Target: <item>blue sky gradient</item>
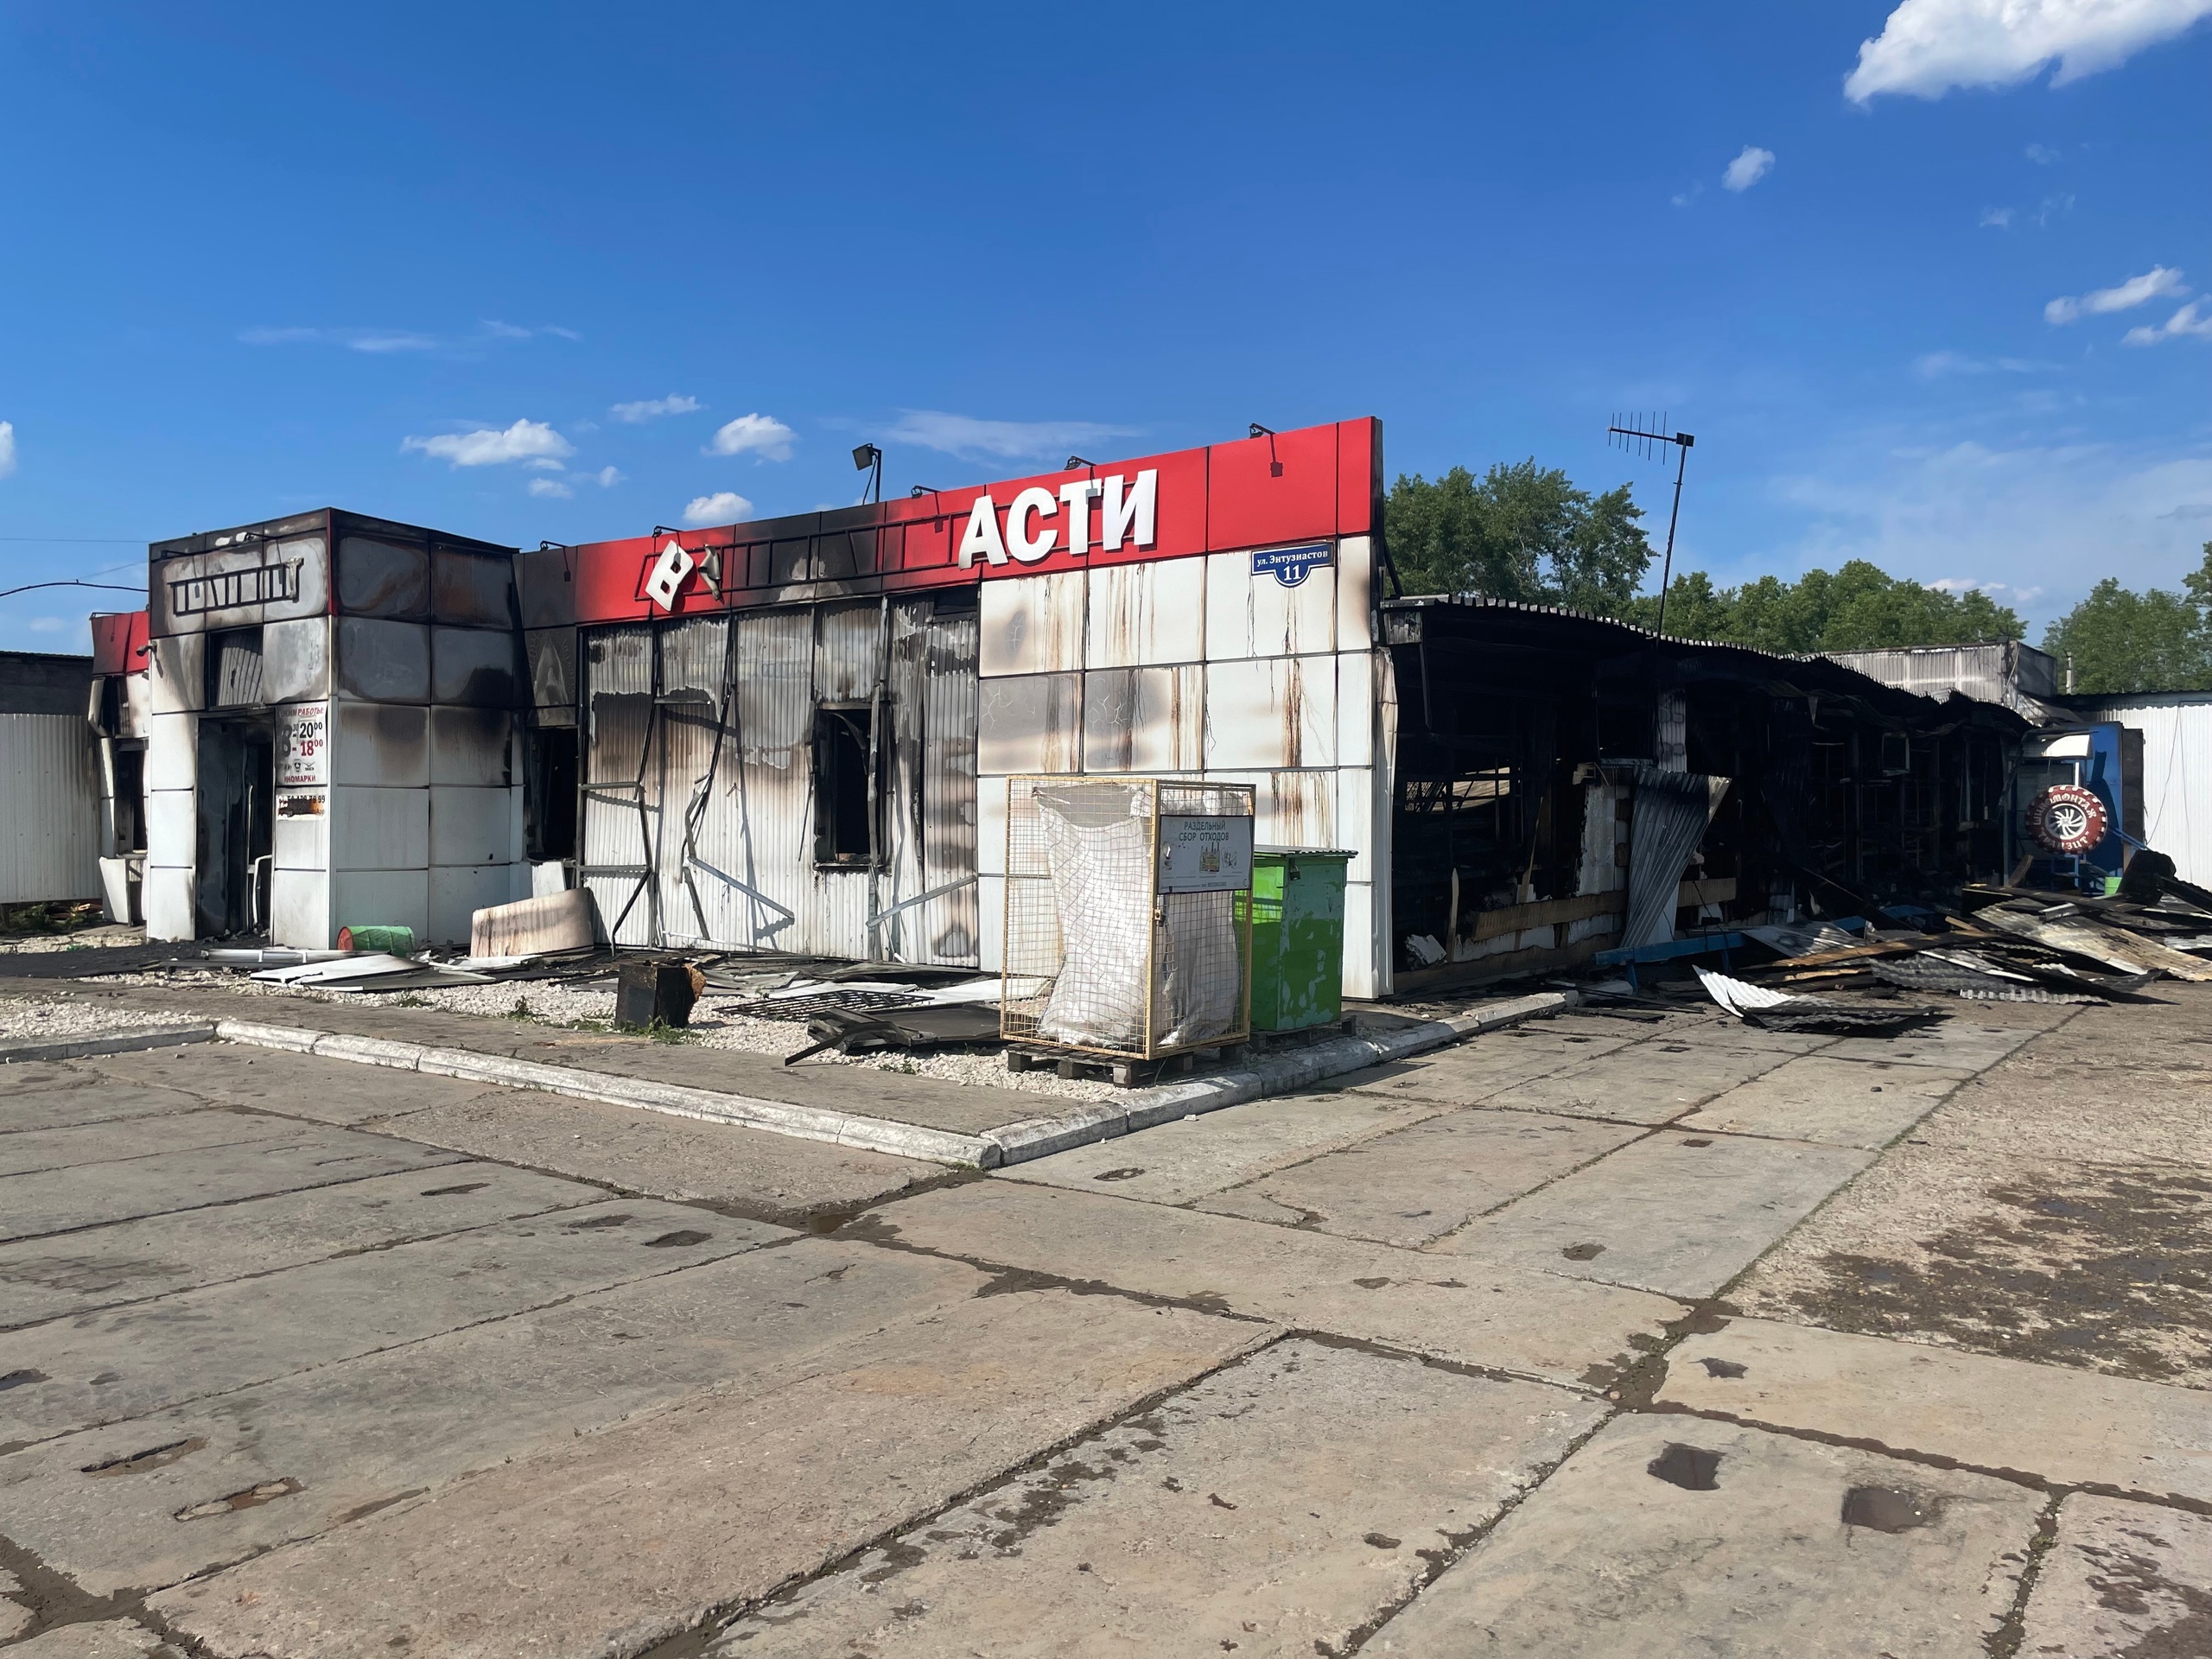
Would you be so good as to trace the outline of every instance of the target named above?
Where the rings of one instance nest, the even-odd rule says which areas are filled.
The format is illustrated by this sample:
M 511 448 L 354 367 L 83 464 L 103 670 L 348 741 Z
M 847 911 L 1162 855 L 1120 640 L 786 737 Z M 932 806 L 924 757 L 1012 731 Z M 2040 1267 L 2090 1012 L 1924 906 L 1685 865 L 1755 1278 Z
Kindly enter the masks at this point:
M 1007 475 L 1076 450 L 1101 458 L 1376 413 L 1393 474 L 1535 457 L 1595 489 L 1630 480 L 1663 533 L 1667 468 L 1605 448 L 1614 410 L 1664 409 L 1696 435 L 1676 563 L 1729 581 L 1863 556 L 1919 579 L 1991 583 L 2039 624 L 2104 575 L 2174 587 L 2212 528 L 2212 302 L 2187 309 L 2212 270 L 2212 23 L 2157 27 L 2072 76 L 1848 97 L 1844 82 L 1892 4 L 1127 7 L 1099 18 L 1030 8 L 79 5 L 25 0 L 0 13 L 0 133 L 10 156 L 0 264 L 3 586 L 143 564 L 143 542 L 328 503 L 522 545 L 639 533 L 726 491 L 760 516 L 854 500 L 853 443 L 885 444 L 887 493 Z M 130 600 L 65 589 L 0 601 L 0 646 L 82 650 L 82 612 Z M 2140 302 L 2048 308 L 2133 280 L 2152 290 Z M 2119 0 L 2171 17 L 2195 0 Z M 1907 0 L 1947 17 L 1973 0 Z

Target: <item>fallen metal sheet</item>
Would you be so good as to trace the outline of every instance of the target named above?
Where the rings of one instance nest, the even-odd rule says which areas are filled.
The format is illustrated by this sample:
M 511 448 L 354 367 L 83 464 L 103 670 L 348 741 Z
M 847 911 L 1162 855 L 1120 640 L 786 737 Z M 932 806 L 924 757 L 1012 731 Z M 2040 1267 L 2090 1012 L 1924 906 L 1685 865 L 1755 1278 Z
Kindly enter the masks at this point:
M 1976 1001 L 2061 1004 L 2096 1004 L 2105 1000 L 2090 993 L 2053 992 L 2038 986 L 1996 988 L 1961 988 L 1957 994 L 1962 998 Z
M 309 963 L 265 969 L 251 975 L 254 980 L 294 986 L 328 986 L 348 981 L 419 970 L 422 964 L 409 958 L 382 953 L 346 956 L 328 961 Z
M 804 1023 L 827 1014 L 863 1014 L 926 1006 L 930 999 L 918 994 L 890 989 L 855 988 L 811 992 L 804 995 L 769 997 L 743 1002 L 718 1004 L 717 1012 L 747 1018 Z
M 1665 770 L 1642 763 L 1636 769 L 1632 811 L 1628 906 L 1620 945 L 1630 949 L 1672 940 L 1681 880 L 1732 781 L 1725 777 Z
M 1764 1028 L 1783 1031 L 1837 1029 L 1874 1034 L 1898 1031 L 1931 1018 L 1931 1011 L 1917 1007 L 1875 1008 L 1814 996 L 1781 993 L 1700 968 L 1694 970 L 1713 1001 L 1738 1020 Z
M 476 910 L 472 913 L 470 953 L 474 957 L 523 957 L 592 949 L 600 934 L 592 893 L 588 888 L 577 888 Z
M 811 1044 L 785 1058 L 788 1066 L 829 1050 L 849 1053 L 893 1049 L 912 1049 L 998 1043 L 1001 1039 L 1000 1014 L 996 1007 L 953 1004 L 872 1013 L 832 1008 L 823 1010 L 806 1023 Z
M 1827 922 L 1808 925 L 1771 925 L 1740 928 L 1740 931 L 1789 959 L 1861 944 L 1860 938 Z
M 1876 979 L 1915 990 L 1998 993 L 2030 987 L 2034 982 L 2026 976 L 1961 961 L 1958 957 L 1924 952 L 1916 956 L 1871 962 L 1866 965 Z
M 2122 974 L 2137 974 L 2151 969 L 2190 982 L 2212 981 L 2212 965 L 2110 925 L 2090 919 L 2077 910 L 2056 919 L 2002 906 L 1988 906 L 1976 912 L 1974 919 L 2022 938 L 2098 962 Z

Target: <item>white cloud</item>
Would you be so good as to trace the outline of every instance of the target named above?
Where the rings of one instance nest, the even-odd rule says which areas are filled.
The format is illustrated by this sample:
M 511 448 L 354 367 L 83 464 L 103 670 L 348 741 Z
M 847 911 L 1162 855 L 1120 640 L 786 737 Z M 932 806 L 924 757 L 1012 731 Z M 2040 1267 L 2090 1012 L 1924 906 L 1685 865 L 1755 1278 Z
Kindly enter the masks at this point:
M 1886 92 L 1935 99 L 1952 87 L 2010 87 L 2027 81 L 2055 60 L 2059 65 L 2051 84 L 2059 85 L 2116 66 L 2145 47 L 2177 35 L 2212 11 L 2212 0 L 1903 0 L 1888 16 L 1880 36 L 1862 42 L 1857 66 L 1844 82 L 1847 97 L 1861 105 Z
M 486 334 L 495 338 L 518 340 L 526 340 L 532 336 L 532 330 L 495 320 L 485 320 L 481 326 Z
M 1980 220 L 1980 226 L 1985 228 L 2009 228 L 2014 216 L 2014 211 L 2012 207 L 1995 208 L 1985 208 Z
M 2030 143 L 2023 152 L 2025 158 L 2037 165 L 2048 166 L 2055 164 L 2061 157 L 2061 151 L 2055 148 L 2039 143 Z
M 889 442 L 911 444 L 957 456 L 1008 460 L 1063 455 L 1139 433 L 1138 429 L 1079 422 L 1021 423 L 987 420 L 934 410 L 906 410 L 885 435 Z
M 15 429 L 11 422 L 0 421 L 0 478 L 10 475 L 16 470 L 17 456 Z
M 705 453 L 721 455 L 734 455 L 756 452 L 763 460 L 786 461 L 791 454 L 792 429 L 779 420 L 759 413 L 749 413 L 725 423 L 716 431 Z
M 385 354 L 435 349 L 438 343 L 433 337 L 416 334 L 385 332 L 353 334 L 342 341 L 349 349 L 373 354 Z
M 528 493 L 533 497 L 565 499 L 572 498 L 573 492 L 568 484 L 549 477 L 537 476 L 531 479 L 528 486 Z
M 1776 159 L 1773 151 L 1747 144 L 1728 166 L 1724 174 L 1722 182 L 1725 189 L 1739 194 L 1752 188 L 1770 172 Z
M 2212 313 L 2203 313 L 2204 302 L 2192 301 L 2178 308 L 2164 325 L 2140 326 L 2129 331 L 2123 338 L 2123 344 L 2136 346 L 2153 345 L 2168 339 L 2188 338 L 2212 340 Z
M 1677 207 L 1686 207 L 1691 205 L 1703 194 L 1704 186 L 1700 181 L 1693 184 L 1687 189 L 1670 197 L 1671 204 Z
M 2109 289 L 2095 290 L 2081 296 L 2062 296 L 2047 302 L 2044 314 L 2049 323 L 2069 324 L 2084 315 L 2104 315 L 2130 309 L 2158 297 L 2184 296 L 2190 291 L 2181 280 L 2183 273 L 2177 269 L 2159 266 Z
M 482 428 L 467 433 L 405 438 L 403 451 L 415 450 L 447 461 L 456 467 L 499 464 L 520 461 L 532 463 L 549 461 L 555 462 L 573 454 L 573 446 L 548 423 L 519 419 L 504 431 Z
M 752 502 L 734 492 L 723 491 L 694 499 L 687 504 L 683 516 L 686 524 L 695 526 L 739 522 L 743 520 L 753 512 Z
M 2045 591 L 2040 586 L 2022 588 L 1986 579 L 1943 577 L 1925 583 L 1930 588 L 1956 595 L 1978 591 L 1985 594 L 1999 603 L 2016 607 L 2031 603 Z
M 582 338 L 573 330 L 551 326 L 535 330 L 495 320 L 486 320 L 474 335 L 446 338 L 415 331 L 352 327 L 258 327 L 241 330 L 237 338 L 243 343 L 257 346 L 321 343 L 372 354 L 480 348 L 491 341 L 524 341 L 544 334 L 574 340 Z
M 702 406 L 696 398 L 684 395 L 673 395 L 663 398 L 622 403 L 611 406 L 610 413 L 618 420 L 629 423 L 641 423 L 658 417 L 696 412 Z
M 2011 604 L 2035 606 L 2038 620 L 2069 607 L 2107 574 L 2134 588 L 2177 586 L 2179 573 L 2200 563 L 2206 530 L 2194 509 L 2212 500 L 2212 445 L 2173 448 L 2056 442 L 2001 447 L 1971 442 L 1914 442 L 1920 434 L 1866 432 L 1818 457 L 1810 469 L 1774 481 L 1780 499 L 1808 514 L 1812 524 L 1797 545 L 1796 563 L 1834 568 L 1843 559 L 1866 558 L 1893 574 L 1925 581 L 1961 569 L 2005 569 Z
M 2023 373 L 2034 372 L 2039 365 L 2027 360 L 2005 357 L 1984 359 L 1950 350 L 1940 350 L 1920 357 L 1914 364 L 1914 372 L 1922 378 L 1933 379 L 1952 375 L 1980 375 L 1996 372 Z
M 625 480 L 626 476 L 614 467 L 610 465 L 603 467 L 595 474 L 590 475 L 592 480 L 603 488 L 610 488 Z
M 53 633 L 66 631 L 71 625 L 67 619 L 49 616 L 35 618 L 28 625 L 29 631 L 37 633 Z

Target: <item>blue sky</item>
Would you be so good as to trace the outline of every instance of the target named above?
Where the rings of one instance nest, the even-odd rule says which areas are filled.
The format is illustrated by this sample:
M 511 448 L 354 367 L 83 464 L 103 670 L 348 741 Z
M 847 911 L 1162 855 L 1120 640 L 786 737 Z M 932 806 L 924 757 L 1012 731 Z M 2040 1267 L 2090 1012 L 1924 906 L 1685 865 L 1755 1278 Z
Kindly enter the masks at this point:
M 1922 580 L 1994 583 L 2038 624 L 2106 575 L 2173 587 L 2211 531 L 2212 249 L 2212 0 L 1915 0 L 1818 4 L 1124 7 L 1093 15 L 1037 8 L 73 5 L 16 0 L 0 13 L 0 586 L 142 564 L 143 541 L 329 503 L 524 545 L 636 533 L 697 513 L 765 515 L 855 499 L 852 444 L 885 444 L 887 493 L 1008 475 L 1076 451 L 1104 458 L 1371 412 L 1394 474 L 1535 456 L 1595 488 L 1630 480 L 1663 534 L 1666 470 L 1605 448 L 1613 411 L 1662 409 L 1696 436 L 1676 562 L 1731 580 L 1864 556 Z M 0 600 L 0 646 L 81 649 L 83 611 L 130 601 L 65 589 Z

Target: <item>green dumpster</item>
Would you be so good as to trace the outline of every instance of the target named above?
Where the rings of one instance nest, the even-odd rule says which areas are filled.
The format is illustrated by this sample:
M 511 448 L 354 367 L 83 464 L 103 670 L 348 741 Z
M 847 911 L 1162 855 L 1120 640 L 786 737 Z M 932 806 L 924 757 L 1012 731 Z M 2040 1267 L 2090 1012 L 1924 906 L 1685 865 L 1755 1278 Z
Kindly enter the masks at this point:
M 1251 1025 L 1253 1031 L 1292 1031 L 1332 1024 L 1341 1017 L 1346 870 L 1353 853 L 1346 850 L 1262 847 L 1255 849 L 1252 883 L 1252 938 Z

